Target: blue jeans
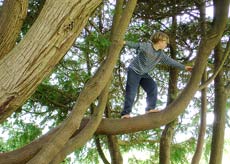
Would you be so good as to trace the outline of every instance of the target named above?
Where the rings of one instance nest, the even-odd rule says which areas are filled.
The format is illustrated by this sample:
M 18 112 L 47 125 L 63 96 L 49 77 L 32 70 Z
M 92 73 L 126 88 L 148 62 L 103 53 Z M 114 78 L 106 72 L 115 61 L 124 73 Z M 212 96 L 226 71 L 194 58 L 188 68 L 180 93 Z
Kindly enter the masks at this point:
M 126 89 L 124 107 L 122 113 L 121 111 L 121 115 L 131 114 L 133 104 L 137 93 L 139 85 L 142 87 L 147 94 L 146 100 L 147 104 L 147 106 L 145 110 L 147 111 L 151 109 L 155 109 L 156 105 L 157 97 L 157 85 L 155 81 L 147 74 L 141 75 L 138 74 L 130 68 L 128 69 L 127 78 Z

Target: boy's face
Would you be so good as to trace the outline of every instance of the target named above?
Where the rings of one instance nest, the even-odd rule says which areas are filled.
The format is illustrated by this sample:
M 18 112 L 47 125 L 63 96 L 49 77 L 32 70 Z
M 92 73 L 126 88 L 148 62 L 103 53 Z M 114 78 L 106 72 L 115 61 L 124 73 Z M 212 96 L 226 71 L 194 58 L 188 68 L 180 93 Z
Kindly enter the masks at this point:
M 168 43 L 168 40 L 166 39 L 161 40 L 159 41 L 160 49 L 162 49 L 162 50 L 166 48 Z

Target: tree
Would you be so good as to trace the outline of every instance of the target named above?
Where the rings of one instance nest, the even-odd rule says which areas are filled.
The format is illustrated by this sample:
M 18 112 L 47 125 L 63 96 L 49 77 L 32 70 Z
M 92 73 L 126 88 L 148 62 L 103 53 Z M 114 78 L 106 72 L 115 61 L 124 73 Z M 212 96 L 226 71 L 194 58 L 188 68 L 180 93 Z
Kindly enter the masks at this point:
M 16 158 L 18 163 L 24 163 L 29 160 L 29 163 L 60 163 L 68 153 L 72 152 L 83 145 L 91 138 L 94 133 L 111 135 L 129 133 L 157 128 L 170 122 L 177 118 L 184 110 L 197 90 L 210 53 L 220 40 L 225 29 L 227 20 L 229 1 L 214 1 L 214 19 L 206 36 L 201 38 L 192 75 L 188 84 L 178 97 L 163 111 L 159 113 L 140 116 L 128 120 L 112 119 L 104 119 L 100 122 L 103 112 L 105 108 L 108 91 L 108 83 L 122 46 L 123 37 L 130 18 L 137 1 L 129 1 L 125 3 L 123 0 L 118 0 L 116 6 L 110 38 L 110 44 L 102 54 L 101 59 L 105 59 L 99 66 L 95 74 L 89 79 L 80 92 L 71 112 L 65 120 L 57 127 L 34 142 L 20 149 L 7 153 L 1 153 L 0 158 L 3 159 L 0 163 L 8 163 Z M 1 86 L 0 99 L 0 103 L 1 123 L 20 107 L 32 94 L 45 77 L 47 77 L 73 44 L 76 38 L 86 24 L 89 17 L 93 11 L 97 8 L 101 1 L 67 1 L 52 0 L 46 1 L 38 17 L 24 37 L 15 47 L 1 54 L 0 67 L 1 75 L 0 82 Z M 91 119 L 83 119 L 84 113 L 95 102 L 97 102 L 92 115 Z M 22 28 L 20 23 L 15 30 L 17 32 Z M 1 42 L 1 47 L 6 47 L 6 42 Z M 7 6 L 8 1 L 4 1 L 3 8 Z M 15 45 L 15 39 L 12 39 L 11 45 Z M 1 29 L 5 28 L 3 23 Z M 58 154 L 59 158 L 54 158 Z M 147 2 L 144 1 L 139 4 Z

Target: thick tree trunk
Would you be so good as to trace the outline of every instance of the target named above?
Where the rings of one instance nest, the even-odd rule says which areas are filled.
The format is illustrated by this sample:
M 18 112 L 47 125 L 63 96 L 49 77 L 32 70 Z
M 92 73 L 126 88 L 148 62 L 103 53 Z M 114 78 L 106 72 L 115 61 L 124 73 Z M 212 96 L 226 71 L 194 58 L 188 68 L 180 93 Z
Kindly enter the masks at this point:
M 27 13 L 28 5 L 28 0 L 4 0 L 0 15 L 0 60 L 8 53 L 10 52 L 12 48 L 16 45 L 16 41 L 19 35 L 22 25 Z
M 36 88 L 47 75 L 49 75 L 54 67 L 70 48 L 86 23 L 91 13 L 101 2 L 101 0 L 86 0 L 82 1 L 78 0 L 48 0 L 45 4 L 39 16 L 24 38 L 7 56 L 0 60 L 0 122 L 4 121 L 9 115 L 22 105 L 35 90 Z
M 223 70 L 222 72 L 221 70 L 215 79 L 215 84 L 214 82 L 215 88 L 215 96 L 214 113 L 214 117 L 213 132 L 211 148 L 211 154 L 209 163 L 212 164 L 220 164 L 222 163 L 222 159 L 224 142 L 224 136 L 226 117 L 226 102 L 227 100 L 224 85 L 224 81 L 222 77 L 223 75 Z M 223 52 L 221 46 L 221 44 L 218 44 L 215 50 L 215 68 L 218 68 L 219 64 L 220 64 L 222 59 L 223 59 Z

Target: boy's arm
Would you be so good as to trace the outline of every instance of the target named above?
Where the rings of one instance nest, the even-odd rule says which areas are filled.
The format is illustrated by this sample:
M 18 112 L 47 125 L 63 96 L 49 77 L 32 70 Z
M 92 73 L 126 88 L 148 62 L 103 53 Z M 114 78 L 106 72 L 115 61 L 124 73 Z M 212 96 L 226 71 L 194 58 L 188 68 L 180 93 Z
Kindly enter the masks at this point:
M 182 64 L 171 58 L 165 54 L 164 53 L 163 51 L 163 56 L 161 60 L 161 62 L 170 66 L 175 67 L 182 70 L 190 71 L 191 72 L 192 71 L 192 67 L 190 66 L 186 66 Z

